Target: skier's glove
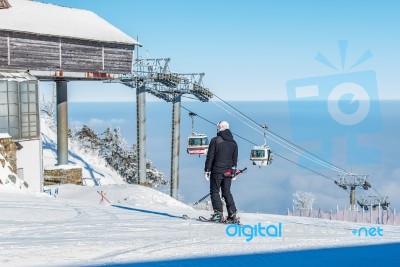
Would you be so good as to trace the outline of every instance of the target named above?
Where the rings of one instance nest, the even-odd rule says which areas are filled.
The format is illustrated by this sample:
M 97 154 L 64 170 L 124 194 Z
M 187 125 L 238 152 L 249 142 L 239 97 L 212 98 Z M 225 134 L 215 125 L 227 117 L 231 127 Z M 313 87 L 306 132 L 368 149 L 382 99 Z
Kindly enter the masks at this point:
M 205 176 L 204 174 L 206 180 L 209 181 L 211 173 L 212 172 L 205 172 Z

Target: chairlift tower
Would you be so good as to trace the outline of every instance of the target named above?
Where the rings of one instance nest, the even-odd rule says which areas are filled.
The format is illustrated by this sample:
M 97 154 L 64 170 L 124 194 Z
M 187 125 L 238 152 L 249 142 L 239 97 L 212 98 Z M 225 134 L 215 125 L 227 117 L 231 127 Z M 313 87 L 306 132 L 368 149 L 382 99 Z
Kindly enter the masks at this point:
M 369 208 L 374 209 L 379 206 L 383 208 L 383 210 L 385 210 L 389 207 L 390 203 L 389 201 L 388 203 L 388 196 L 380 196 L 374 195 L 370 195 L 368 196 L 361 196 L 359 201 L 358 199 L 357 203 L 361 206 L 360 207 L 364 209 L 364 210 L 368 210 Z
M 356 196 L 355 191 L 356 187 L 361 187 L 365 190 L 367 190 L 372 187 L 368 181 L 367 183 L 367 179 L 369 175 L 353 174 L 349 174 L 339 175 L 338 181 L 337 179 L 334 183 L 345 190 L 349 187 L 350 189 L 350 202 L 351 210 L 355 210 L 355 206 Z
M 171 153 L 171 196 L 176 199 L 178 198 L 179 172 L 180 138 L 181 96 L 187 94 L 192 95 L 202 102 L 207 102 L 213 95 L 207 88 L 203 87 L 202 80 L 205 73 L 174 73 L 170 71 L 169 66 L 170 58 L 139 58 L 134 61 L 132 74 L 119 77 L 117 81 L 135 89 L 136 87 L 137 101 L 137 132 L 138 168 L 138 180 L 139 184 L 146 185 L 146 152 L 145 143 L 146 139 L 145 126 L 146 121 L 145 112 L 145 93 L 147 92 L 159 98 L 172 103 L 172 130 Z

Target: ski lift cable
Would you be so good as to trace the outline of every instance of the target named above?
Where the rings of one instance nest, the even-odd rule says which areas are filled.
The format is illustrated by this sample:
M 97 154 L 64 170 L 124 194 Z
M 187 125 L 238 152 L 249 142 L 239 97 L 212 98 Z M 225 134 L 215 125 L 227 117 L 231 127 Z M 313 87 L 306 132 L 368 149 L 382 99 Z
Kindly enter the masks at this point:
M 313 170 L 307 167 L 287 158 L 275 152 L 272 152 L 279 157 L 300 167 L 310 171 L 316 174 L 328 179 L 332 181 L 336 181 L 335 180 L 319 172 Z M 271 140 L 272 140 L 296 154 L 304 157 L 321 165 L 322 165 L 321 162 L 317 162 L 314 160 L 287 146 L 275 140 L 270 136 Z M 189 112 L 193 113 L 198 117 L 203 120 L 213 125 L 215 125 L 215 123 L 203 117 L 183 106 L 180 106 L 184 109 Z M 257 145 L 257 144 L 237 134 L 232 132 L 232 134 L 245 141 L 253 145 Z M 330 166 L 324 166 L 336 172 L 341 172 L 345 174 L 349 173 L 339 168 L 338 169 L 330 167 Z M 371 186 L 372 189 L 380 196 L 381 196 L 379 192 L 373 187 Z M 345 190 L 349 195 L 350 193 L 349 189 Z M 261 133 L 259 130 L 255 129 L 251 126 L 248 127 L 250 127 L 257 131 Z M 331 166 L 336 167 L 334 165 L 330 164 Z
M 223 107 L 215 101 L 212 101 L 215 105 L 226 111 L 226 112 L 239 120 L 243 123 L 248 126 L 255 131 L 259 133 L 264 135 L 265 134 L 265 130 L 264 132 L 259 130 L 250 124 L 246 121 L 232 113 Z M 291 148 L 283 144 L 278 140 L 271 136 L 269 138 L 273 141 L 284 147 L 298 155 L 302 156 L 300 152 L 295 151 Z M 305 156 L 304 157 L 310 160 L 315 162 L 313 159 Z M 322 165 L 328 167 L 327 165 L 321 164 Z M 319 162 L 316 162 L 317 163 L 319 164 Z M 259 125 L 256 126 L 259 127 Z M 253 144 L 256 145 L 258 144 Z
M 289 143 L 275 135 L 269 135 L 268 138 L 278 144 L 298 155 L 310 160 L 311 161 L 322 166 L 336 171 L 340 173 L 348 173 L 333 165 L 322 160 L 320 160 L 314 157 L 309 157 L 310 153 L 304 153 L 296 147 L 293 146 Z
M 311 169 L 307 167 L 289 159 L 274 152 L 274 155 L 276 155 L 281 158 L 299 166 L 300 167 L 310 171 L 314 173 L 330 180 L 334 181 L 335 180 L 325 175 Z M 234 133 L 231 133 L 241 139 L 246 141 L 254 145 L 258 145 L 257 144 L 241 136 Z M 214 125 L 215 124 L 211 121 L 201 116 L 196 113 L 196 117 L 197 116 L 205 121 L 210 123 L 210 124 Z M 181 107 L 189 112 L 193 112 L 187 108 L 183 106 L 181 106 Z
M 322 161 L 316 160 L 310 157 L 303 153 L 297 151 L 290 147 L 290 146 L 291 145 L 284 141 L 283 142 L 277 139 L 273 139 L 276 137 L 270 136 L 269 135 L 269 139 L 286 148 L 294 153 L 318 164 L 324 167 L 326 167 L 337 172 L 342 173 L 347 173 L 342 170 L 334 167 L 330 164 L 329 165 Z M 215 101 L 212 101 L 215 105 L 226 111 L 226 112 L 239 120 L 257 132 L 261 134 L 265 133 L 259 130 L 242 119 L 229 111 L 220 105 Z
M 306 154 L 302 154 L 302 153 L 295 150 L 285 144 L 279 143 L 279 141 L 273 139 L 276 137 L 270 137 L 271 140 L 279 144 L 285 148 L 296 154 L 309 160 L 322 166 L 332 170 L 333 171 L 345 174 L 347 173 L 345 172 L 340 169 L 338 169 L 334 167 L 323 162 L 317 161 L 316 160 L 310 157 Z M 276 154 L 275 151 L 274 154 Z
M 343 173 L 345 174 L 349 174 L 349 172 L 338 166 L 327 161 L 319 156 L 312 153 L 306 150 L 290 141 L 283 137 L 270 130 L 268 130 L 269 133 L 274 136 L 278 138 L 283 142 L 292 146 L 301 151 L 302 151 L 311 156 L 315 159 L 314 162 L 319 162 L 324 163 L 320 165 L 328 165 L 337 170 L 337 172 Z
M 246 125 L 248 126 L 255 131 L 261 134 L 265 134 L 246 121 L 232 113 L 223 107 L 215 101 L 212 101 L 215 105 L 227 112 L 229 114 L 236 118 Z M 271 140 L 277 143 L 291 151 L 298 155 L 302 156 L 301 153 L 296 151 L 289 147 L 284 144 L 280 143 L 281 142 L 277 140 L 273 138 L 275 137 L 270 137 Z M 306 158 L 312 161 L 314 160 L 306 156 L 303 156 Z M 252 142 L 250 142 L 254 144 L 252 145 L 258 145 Z M 323 165 L 324 167 L 328 167 L 329 166 Z M 257 126 L 259 127 L 258 124 Z M 319 163 L 318 161 L 317 163 Z
M 346 174 L 348 172 L 345 172 L 340 169 L 338 169 L 331 165 L 327 164 L 324 162 L 316 160 L 313 158 L 308 156 L 308 154 L 305 154 L 295 150 L 295 149 L 286 143 L 284 141 L 283 144 L 280 140 L 274 139 L 277 137 L 273 136 L 269 136 L 269 140 L 270 139 L 276 143 L 287 149 L 292 152 L 313 162 L 322 166 L 330 169 L 336 172 L 342 173 Z
M 277 139 L 273 139 L 275 138 L 269 135 L 269 139 L 284 147 L 298 155 L 302 156 L 318 164 L 331 169 L 337 172 L 342 173 L 347 173 L 339 169 L 337 169 L 325 163 L 325 162 L 314 159 L 302 154 L 302 153 L 295 150 L 293 149 L 295 148 L 290 147 L 290 144 L 284 141 L 283 142 Z M 262 132 L 242 119 L 236 116 L 221 106 L 215 101 L 212 102 L 219 107 L 224 110 L 229 114 L 233 116 L 257 132 L 264 135 L 264 132 Z M 284 144 L 286 143 L 287 145 Z
M 292 163 L 299 166 L 312 172 L 321 176 L 330 180 L 335 181 L 334 179 L 330 177 L 313 170 L 307 167 L 287 158 L 276 153 L 273 154 Z
M 185 109 L 186 111 L 194 113 L 195 115 L 196 116 L 205 121 L 213 125 L 215 125 L 215 123 L 201 116 L 185 107 L 181 105 L 181 108 Z M 255 145 L 256 145 L 256 144 L 245 138 L 237 134 L 233 133 L 232 134 L 242 139 L 243 140 L 244 140 Z
M 232 113 L 223 107 L 215 101 L 210 101 L 213 103 L 217 106 L 225 111 L 229 114 L 236 118 L 249 127 L 255 131 L 261 134 L 263 134 L 263 132 L 257 129 L 260 126 L 258 125 L 257 124 L 257 128 L 253 126 L 244 120 L 237 116 L 236 116 Z
M 330 169 L 337 172 L 338 170 L 326 165 L 327 164 L 322 164 L 319 162 L 317 162 L 311 158 L 301 154 L 301 153 L 296 151 L 289 147 L 284 144 L 282 144 L 278 141 L 273 138 L 275 137 L 272 137 L 271 140 L 277 143 L 291 151 L 296 154 L 300 156 L 302 156 L 310 160 L 310 161 L 314 161 L 314 162 Z M 234 135 L 254 145 L 258 145 L 257 144 L 235 133 L 231 133 Z M 204 120 L 212 124 L 214 124 L 214 123 L 200 116 L 186 108 L 182 106 L 182 107 L 190 113 L 194 113 L 195 114 Z M 255 130 L 256 131 L 261 133 L 259 130 L 250 125 L 246 122 L 242 122 L 244 123 Z M 228 112 L 230 111 L 226 111 L 230 114 L 232 114 Z M 221 107 L 221 108 L 225 110 L 225 109 Z M 219 105 L 217 104 L 216 104 L 217 106 Z M 234 116 L 233 113 L 232 115 Z M 235 117 L 237 118 L 236 115 Z M 240 119 L 239 117 L 238 119 Z
M 328 165 L 332 166 L 336 169 L 343 173 L 350 173 L 339 167 L 333 164 L 314 154 L 297 145 L 283 137 L 268 129 L 267 130 L 267 131 L 281 140 L 291 146 L 295 147 L 295 148 L 308 154 L 315 158 L 317 160 L 323 162 Z M 228 103 L 218 96 L 214 94 L 213 95 L 226 105 L 230 107 L 230 108 L 234 110 L 243 117 L 245 118 L 259 127 L 263 127 L 262 126 L 252 119 Z
M 334 170 L 340 173 L 342 173 L 347 174 L 348 172 L 337 166 L 333 164 L 328 162 L 325 160 L 299 147 L 293 145 L 293 143 L 285 139 L 280 136 L 275 134 L 269 130 L 268 129 L 269 134 L 270 134 L 268 138 L 281 145 L 289 149 L 288 147 L 289 145 L 291 151 L 300 151 L 295 153 L 304 157 L 316 163 Z M 273 139 L 276 138 L 278 139 Z M 287 145 L 282 145 L 285 144 Z
M 256 128 L 252 125 L 247 122 L 241 118 L 232 113 L 223 107 L 219 104 L 217 104 L 217 101 L 210 101 L 213 103 L 217 106 L 225 111 L 229 114 L 241 121 L 243 123 L 248 126 L 255 131 L 259 133 L 264 135 L 265 132 L 259 130 L 257 129 L 261 126 L 257 124 L 256 123 L 257 128 Z M 281 144 L 278 140 L 274 139 L 271 137 L 269 137 L 270 139 L 279 144 L 287 148 L 287 146 Z M 301 155 L 298 152 L 295 154 Z
M 316 159 L 313 161 L 324 166 L 328 165 L 332 166 L 337 169 L 341 171 L 339 172 L 345 173 L 349 173 L 347 172 L 341 168 L 330 163 L 325 160 L 298 146 L 288 140 L 269 130 L 266 130 L 269 132 L 274 135 L 278 138 L 282 140 L 282 142 L 284 142 L 293 147 L 310 155 Z M 233 109 L 237 112 L 242 116 L 249 120 L 253 123 L 257 125 L 259 127 L 263 127 L 256 123 L 255 121 L 248 117 L 244 114 L 228 103 L 227 103 L 223 100 L 217 96 L 216 97 L 218 98 L 227 105 Z M 275 140 L 273 140 L 279 144 L 282 144 Z M 324 164 L 318 163 L 320 162 L 324 162 Z M 309 159 L 310 159 L 310 157 L 306 157 Z
M 375 189 L 371 184 L 371 188 L 381 197 L 383 196 L 376 190 L 378 189 Z
M 340 172 L 348 173 L 343 169 L 331 163 L 312 153 L 297 145 L 283 137 L 268 129 L 267 130 L 268 132 L 290 145 L 310 155 L 315 158 L 319 161 L 324 162 L 329 165 L 333 166 L 338 169 L 342 171 Z M 234 110 L 242 116 L 253 123 L 259 127 L 261 127 L 262 126 L 234 107 L 230 104 L 225 101 L 216 95 L 214 94 L 215 98 L 216 97 L 225 104 Z
M 313 170 L 305 166 L 298 163 L 283 156 L 276 153 L 273 154 L 275 155 L 298 166 L 314 173 L 321 176 L 334 182 L 335 181 L 334 179 L 319 172 Z M 350 196 L 350 190 L 346 189 L 345 190 Z
M 276 142 L 287 149 L 300 156 L 302 156 L 307 159 L 321 165 L 322 166 L 331 169 L 332 171 L 346 173 L 339 169 L 339 170 L 332 167 L 332 166 L 316 161 L 312 158 L 308 157 L 307 155 L 303 155 L 299 152 L 284 144 L 282 144 L 278 141 L 272 138 L 275 138 L 273 137 L 270 139 L 272 140 L 275 142 Z M 231 133 L 234 135 L 254 145 L 258 145 L 257 144 L 235 133 Z M 196 113 L 195 113 L 198 117 L 214 125 L 214 123 L 200 116 Z M 194 112 L 182 106 L 182 108 L 183 108 L 189 112 L 194 113 Z

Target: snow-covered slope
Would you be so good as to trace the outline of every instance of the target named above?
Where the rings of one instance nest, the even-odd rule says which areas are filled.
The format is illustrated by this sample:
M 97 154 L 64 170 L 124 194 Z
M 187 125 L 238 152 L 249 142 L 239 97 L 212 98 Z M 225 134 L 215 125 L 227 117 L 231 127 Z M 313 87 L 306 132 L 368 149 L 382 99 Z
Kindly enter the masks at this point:
M 94 180 L 98 180 L 102 185 L 111 184 L 123 184 L 125 183 L 119 174 L 110 168 L 106 167 L 106 163 L 104 159 L 94 154 L 87 153 L 80 149 L 79 145 L 70 141 L 69 146 L 68 160 L 70 165 L 74 165 L 82 167 L 82 174 L 84 179 L 84 183 L 90 186 L 94 184 Z M 43 116 L 41 119 L 41 133 L 43 145 L 43 153 L 44 169 L 52 169 L 57 163 L 57 136 L 53 125 L 50 118 Z
M 139 263 L 154 261 L 153 266 L 244 266 L 263 265 L 274 266 L 339 266 L 344 263 L 359 262 L 366 266 L 388 263 L 394 260 L 396 253 L 389 251 L 400 247 L 389 243 L 400 242 L 400 228 L 395 226 L 381 225 L 383 236 L 360 236 L 353 234 L 354 230 L 364 226 L 354 223 L 262 214 L 241 214 L 242 228 L 249 234 L 255 227 L 269 227 L 269 233 L 276 234 L 275 230 L 281 228 L 281 234 L 275 237 L 269 236 L 254 235 L 251 241 L 248 236 L 227 236 L 235 234 L 235 228 L 220 224 L 199 222 L 194 220 L 184 220 L 179 217 L 184 213 L 194 218 L 200 215 L 209 216 L 208 212 L 195 210 L 156 190 L 135 185 L 125 185 L 90 187 L 71 185 L 54 186 L 50 188 L 52 195 L 43 194 L 39 195 L 0 193 L 0 266 L 92 266 L 122 264 L 117 266 L 135 266 Z M 108 199 L 101 203 L 101 193 Z M 353 246 L 378 245 L 372 247 L 353 247 Z M 346 247 L 341 250 L 335 247 Z

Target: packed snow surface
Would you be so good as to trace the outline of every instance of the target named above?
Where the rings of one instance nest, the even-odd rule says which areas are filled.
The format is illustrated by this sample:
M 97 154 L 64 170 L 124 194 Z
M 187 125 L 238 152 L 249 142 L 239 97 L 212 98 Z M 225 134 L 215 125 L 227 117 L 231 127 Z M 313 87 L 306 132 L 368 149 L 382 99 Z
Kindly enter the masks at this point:
M 179 218 L 184 214 L 196 219 L 199 215 L 209 216 L 210 211 L 194 209 L 156 190 L 136 185 L 123 185 L 90 186 L 64 185 L 48 187 L 46 193 L 32 193 L 28 191 L 3 190 L 0 194 L 0 266 L 87 266 L 132 263 L 140 264 L 144 262 L 167 263 L 187 266 L 216 261 L 222 257 L 237 257 L 235 266 L 243 266 L 250 260 L 255 260 L 263 256 L 284 255 L 285 261 L 297 261 L 295 255 L 301 251 L 320 251 L 324 248 L 346 247 L 350 254 L 352 246 L 381 245 L 377 248 L 400 241 L 400 230 L 398 226 L 380 225 L 382 236 L 357 235 L 352 232 L 361 227 L 379 227 L 375 225 L 276 215 L 240 213 L 242 227 L 253 227 L 257 225 L 264 227 L 270 226 L 269 230 L 270 236 L 253 236 L 252 240 L 245 236 L 228 236 L 227 231 L 233 235 L 235 228 L 222 224 L 199 222 L 195 220 L 186 220 Z M 377 262 L 388 259 L 375 254 Z M 328 259 L 320 259 L 326 265 L 330 266 Z M 344 255 L 342 251 L 335 256 L 339 258 Z M 274 231 L 281 228 L 281 236 Z M 363 257 L 367 256 L 362 253 L 354 256 Z M 367 257 L 374 257 L 372 252 Z M 375 262 L 370 259 L 369 263 Z

